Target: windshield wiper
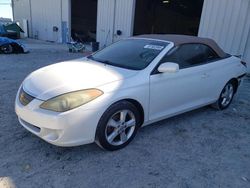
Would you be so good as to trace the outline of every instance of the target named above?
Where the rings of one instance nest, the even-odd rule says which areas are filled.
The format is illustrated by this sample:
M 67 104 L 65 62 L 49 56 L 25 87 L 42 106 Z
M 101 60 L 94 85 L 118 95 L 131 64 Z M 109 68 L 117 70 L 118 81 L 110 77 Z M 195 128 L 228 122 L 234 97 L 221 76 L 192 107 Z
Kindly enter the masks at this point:
M 116 64 L 108 60 L 104 60 L 95 58 L 91 55 L 87 57 L 88 59 L 99 62 L 100 63 L 102 63 L 106 65 L 109 65 L 122 68 L 133 70 L 141 70 L 139 69 L 133 68 L 129 66 L 122 65 Z
M 95 58 L 91 55 L 86 58 L 99 62 L 110 65 L 114 65 L 114 63 L 112 63 L 112 62 L 108 60 L 104 60 Z
M 98 60 L 99 62 L 109 65 L 114 65 L 114 63 L 110 62 L 112 61 L 106 60 Z
M 90 55 L 86 57 L 88 58 L 86 59 L 95 60 L 93 56 L 94 55 Z

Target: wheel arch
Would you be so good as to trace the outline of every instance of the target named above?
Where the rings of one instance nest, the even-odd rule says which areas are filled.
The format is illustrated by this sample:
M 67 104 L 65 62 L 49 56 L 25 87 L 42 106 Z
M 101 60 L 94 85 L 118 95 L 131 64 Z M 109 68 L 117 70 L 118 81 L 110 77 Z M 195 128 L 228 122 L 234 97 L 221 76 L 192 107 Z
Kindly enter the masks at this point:
M 13 48 L 13 53 L 23 53 L 24 51 L 23 47 L 19 46 L 21 45 L 17 43 L 12 42 L 14 43 L 10 43 L 10 44 Z
M 226 108 L 230 105 L 231 101 L 226 107 L 222 107 L 219 101 L 222 93 L 223 91 L 223 90 L 227 84 L 232 83 L 234 90 L 234 94 L 236 93 L 239 85 L 239 82 L 237 78 L 231 78 L 225 85 L 223 88 L 222 90 L 221 88 L 221 92 L 216 102 L 212 104 L 212 108 L 213 107 L 217 109 L 222 110 Z M 232 99 L 231 100 L 232 102 Z
M 238 79 L 234 77 L 232 78 L 226 82 L 226 84 L 221 87 L 218 91 L 218 96 L 217 94 L 218 98 L 217 96 L 218 99 L 222 91 L 225 86 L 226 85 L 231 82 L 232 82 L 235 87 L 235 89 L 234 93 L 236 93 L 238 88 L 239 82 L 238 84 Z
M 234 92 L 235 94 L 237 92 L 239 83 L 237 78 L 232 78 L 232 79 L 228 81 L 229 82 L 227 83 L 232 82 L 232 84 L 233 84 L 235 89 Z
M 112 103 L 109 107 L 117 103 L 124 102 L 122 101 L 128 102 L 132 104 L 136 107 L 140 114 L 140 124 L 139 124 L 140 126 L 143 125 L 145 116 L 145 112 L 143 107 L 139 101 L 135 99 L 129 98 L 125 98 L 123 99 L 122 99 Z
M 109 106 L 106 111 L 105 111 L 101 117 L 101 118 L 98 123 L 95 133 L 95 143 L 102 148 L 108 150 L 113 151 L 119 149 L 120 149 L 125 146 L 116 148 L 111 148 L 105 143 L 108 141 L 104 141 L 101 132 L 103 132 L 103 127 L 101 122 L 104 122 L 102 121 L 101 121 L 104 116 L 105 112 L 109 109 L 114 105 L 119 105 L 120 103 L 124 103 L 120 105 L 128 104 L 129 102 L 130 108 L 132 104 L 137 110 L 138 110 L 140 118 L 139 122 L 139 126 L 137 126 L 137 128 L 141 127 L 141 126 L 144 122 L 144 110 L 140 102 L 137 100 L 129 98 L 123 98 L 125 99 L 118 100 L 109 105 Z M 135 133 L 133 137 L 129 138 L 131 139 L 129 142 L 122 143 L 126 145 L 130 143 L 131 140 L 132 140 L 136 133 Z
M 133 104 L 134 106 L 135 104 L 135 106 L 138 110 L 141 116 L 140 119 L 140 126 L 144 123 L 145 113 L 143 107 L 140 102 L 134 99 L 131 99 L 127 98 L 129 99 L 124 99 L 124 100 L 129 102 Z

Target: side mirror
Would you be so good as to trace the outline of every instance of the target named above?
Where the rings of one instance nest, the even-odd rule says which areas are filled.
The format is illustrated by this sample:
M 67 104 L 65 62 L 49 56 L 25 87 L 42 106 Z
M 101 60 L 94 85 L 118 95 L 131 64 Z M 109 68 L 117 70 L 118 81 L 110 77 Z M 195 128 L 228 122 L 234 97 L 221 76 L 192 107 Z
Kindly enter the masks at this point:
M 158 71 L 161 73 L 175 73 L 179 71 L 179 65 L 177 63 L 167 62 L 168 63 L 163 63 L 158 67 Z

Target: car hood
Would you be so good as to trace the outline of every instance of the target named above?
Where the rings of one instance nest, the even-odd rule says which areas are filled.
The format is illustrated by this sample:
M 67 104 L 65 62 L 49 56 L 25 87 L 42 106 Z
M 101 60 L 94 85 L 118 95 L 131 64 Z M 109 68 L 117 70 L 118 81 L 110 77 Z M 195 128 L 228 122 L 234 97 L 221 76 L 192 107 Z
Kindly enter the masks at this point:
M 97 88 L 103 85 L 116 81 L 125 79 L 134 75 L 138 72 L 137 71 L 129 70 L 99 63 L 94 61 L 89 61 L 85 59 L 82 59 L 54 64 L 40 69 L 32 73 L 27 77 L 23 83 L 23 89 L 29 94 L 41 100 L 47 100 L 53 97 L 69 92 L 85 89 L 93 88 Z

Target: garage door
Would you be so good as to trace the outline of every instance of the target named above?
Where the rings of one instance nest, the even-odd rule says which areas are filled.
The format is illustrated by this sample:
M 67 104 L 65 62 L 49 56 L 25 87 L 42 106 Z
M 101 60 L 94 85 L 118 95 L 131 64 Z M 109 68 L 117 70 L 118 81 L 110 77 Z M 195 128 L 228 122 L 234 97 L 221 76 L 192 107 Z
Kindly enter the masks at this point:
M 32 27 L 32 31 L 33 37 L 42 40 L 58 42 L 62 41 L 61 40 L 61 0 L 52 0 L 54 1 L 48 0 L 32 0 L 31 3 L 31 7 Z
M 160 34 L 178 34 L 197 35 L 199 27 L 200 20 L 203 4 L 203 0 L 159 0 L 136 0 L 135 16 L 134 27 L 134 35 L 155 33 Z
M 98 0 L 98 5 L 97 26 L 97 41 L 100 42 L 100 46 L 103 47 L 108 45 L 120 39 L 128 37 L 132 35 L 133 28 L 133 24 L 134 11 L 133 7 L 134 7 L 135 0 L 102 0 Z

